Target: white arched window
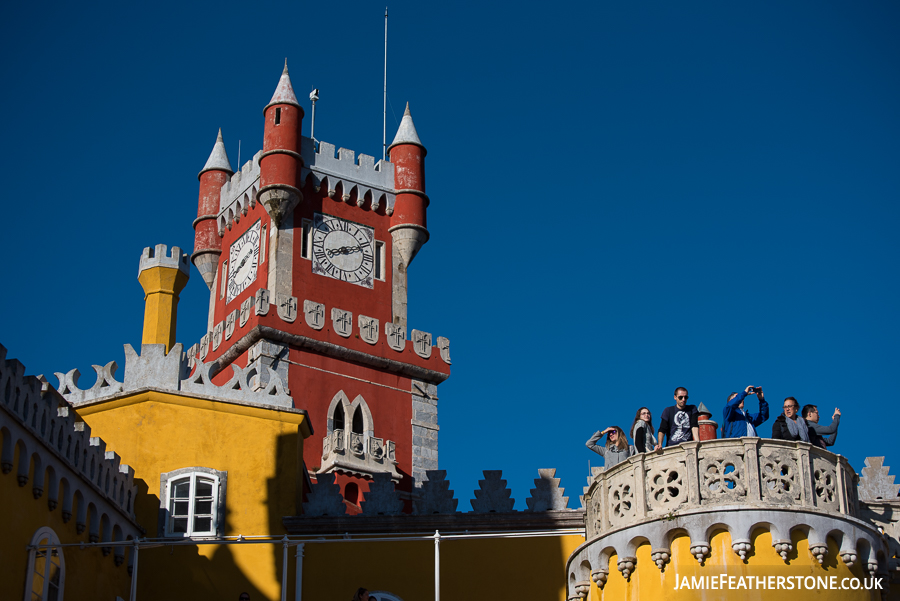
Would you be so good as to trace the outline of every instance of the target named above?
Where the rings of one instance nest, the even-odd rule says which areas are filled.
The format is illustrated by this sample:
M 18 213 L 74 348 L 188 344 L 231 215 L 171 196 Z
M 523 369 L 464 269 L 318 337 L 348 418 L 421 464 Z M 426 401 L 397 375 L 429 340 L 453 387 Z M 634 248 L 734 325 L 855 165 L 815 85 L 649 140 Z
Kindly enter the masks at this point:
M 206 468 L 185 468 L 161 475 L 161 521 L 164 526 L 163 536 L 172 537 L 218 536 L 223 526 L 224 494 L 226 473 Z
M 62 548 L 54 545 L 59 545 L 60 541 L 52 529 L 44 527 L 38 530 L 33 537 L 30 545 L 26 585 L 24 601 L 63 601 L 65 574 L 65 563 Z

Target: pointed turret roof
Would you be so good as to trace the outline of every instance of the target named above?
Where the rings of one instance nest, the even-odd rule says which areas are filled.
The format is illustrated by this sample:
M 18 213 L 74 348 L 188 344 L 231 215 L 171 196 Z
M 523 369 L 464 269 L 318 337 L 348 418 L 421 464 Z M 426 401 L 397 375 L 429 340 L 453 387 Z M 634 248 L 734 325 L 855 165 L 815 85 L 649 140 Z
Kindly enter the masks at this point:
M 412 144 L 421 147 L 424 151 L 425 149 L 419 138 L 415 126 L 412 119 L 408 101 L 399 127 L 394 139 L 390 146 L 388 147 L 388 151 L 395 146 L 402 144 Z
M 277 87 L 273 96 L 266 108 L 275 104 L 290 104 L 300 107 L 299 103 L 292 87 L 287 64 L 287 59 L 285 59 L 285 63 L 283 71 Z
M 219 128 L 218 136 L 213 149 L 205 165 L 201 171 L 200 175 L 207 171 L 214 170 L 226 171 L 230 176 L 233 172 L 229 159 L 228 159 L 222 135 L 221 128 Z

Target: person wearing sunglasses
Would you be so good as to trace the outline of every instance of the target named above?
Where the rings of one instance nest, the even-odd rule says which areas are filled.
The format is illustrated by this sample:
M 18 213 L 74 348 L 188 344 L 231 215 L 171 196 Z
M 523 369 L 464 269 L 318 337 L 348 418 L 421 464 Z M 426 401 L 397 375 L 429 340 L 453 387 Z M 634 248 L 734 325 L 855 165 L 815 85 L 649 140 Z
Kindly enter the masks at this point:
M 800 406 L 797 400 L 793 397 L 787 397 L 784 402 L 783 407 L 783 414 L 779 415 L 773 425 L 772 438 L 776 439 L 792 441 L 801 441 L 822 447 L 821 438 L 813 429 L 809 428 L 806 420 L 798 414 Z
M 722 426 L 722 438 L 746 437 L 758 437 L 757 428 L 769 418 L 769 408 L 764 396 L 762 387 L 747 386 L 741 393 L 732 392 L 728 398 L 724 410 L 724 422 Z M 752 414 L 745 410 L 744 405 L 745 398 L 750 395 L 756 395 L 759 402 L 759 413 Z
M 629 457 L 636 454 L 634 446 L 630 445 L 623 430 L 617 426 L 609 427 L 602 431 L 598 431 L 586 442 L 586 446 L 593 451 L 605 458 L 605 468 L 608 469 L 620 463 Z M 605 446 L 600 446 L 596 444 L 605 433 L 608 437 Z
M 699 440 L 699 414 L 696 406 L 687 404 L 689 398 L 687 388 L 680 387 L 675 390 L 674 397 L 676 404 L 663 410 L 658 433 L 663 446 L 665 447 L 693 440 Z

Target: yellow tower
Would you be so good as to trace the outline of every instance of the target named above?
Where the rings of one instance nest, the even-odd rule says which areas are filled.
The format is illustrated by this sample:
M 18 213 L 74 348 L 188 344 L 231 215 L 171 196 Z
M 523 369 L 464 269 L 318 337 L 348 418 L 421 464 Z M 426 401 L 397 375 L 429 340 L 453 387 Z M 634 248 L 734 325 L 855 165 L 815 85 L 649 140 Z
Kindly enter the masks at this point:
M 145 310 L 142 340 L 142 344 L 165 344 L 166 354 L 175 343 L 177 311 L 179 295 L 189 279 L 190 267 L 187 254 L 182 254 L 180 247 L 172 247 L 171 254 L 167 255 L 167 245 L 160 244 L 153 248 L 145 248 L 141 257 L 138 279 L 145 292 Z

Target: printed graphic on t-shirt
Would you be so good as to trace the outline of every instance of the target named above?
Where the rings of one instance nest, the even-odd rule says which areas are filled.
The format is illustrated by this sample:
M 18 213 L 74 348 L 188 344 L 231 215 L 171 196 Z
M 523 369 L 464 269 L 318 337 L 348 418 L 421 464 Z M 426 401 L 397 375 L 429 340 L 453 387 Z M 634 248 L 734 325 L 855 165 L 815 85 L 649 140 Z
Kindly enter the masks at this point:
M 677 410 L 674 416 L 673 423 L 673 429 L 671 438 L 672 444 L 676 444 L 688 441 L 690 441 L 692 437 L 690 421 L 690 415 L 688 412 L 681 410 Z

